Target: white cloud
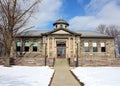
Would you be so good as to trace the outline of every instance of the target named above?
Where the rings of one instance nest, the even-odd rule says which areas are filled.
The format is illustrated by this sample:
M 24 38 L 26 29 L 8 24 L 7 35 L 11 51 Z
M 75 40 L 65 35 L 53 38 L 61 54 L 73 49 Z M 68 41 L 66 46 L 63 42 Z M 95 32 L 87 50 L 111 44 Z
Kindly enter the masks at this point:
M 95 29 L 99 24 L 105 24 L 109 25 L 112 24 L 120 26 L 120 6 L 117 4 L 119 0 L 110 0 L 112 1 L 108 3 L 103 6 L 99 5 L 101 6 L 99 7 L 97 8 L 93 8 L 93 7 L 89 8 L 89 9 L 97 11 L 96 12 L 95 14 L 97 15 L 93 15 L 94 14 L 87 16 L 88 15 L 84 16 L 77 16 L 71 19 L 70 20 L 69 22 L 71 26 L 71 29 L 73 29 L 73 28 L 77 30 L 81 30 L 79 29 L 83 30 L 86 29 L 84 30 L 89 30 L 87 29 L 91 30 Z M 97 7 L 97 5 L 95 6 L 95 3 L 93 3 L 94 7 L 96 7 Z M 99 9 L 98 8 L 101 9 L 100 10 L 95 10 L 95 9 Z M 91 2 L 89 6 L 91 5 L 92 6 Z M 96 4 L 98 3 L 97 1 Z M 95 1 L 97 0 L 93 0 Z
M 90 3 L 85 6 L 85 11 L 87 15 L 91 15 L 95 14 L 103 8 L 104 6 L 105 5 L 111 1 L 113 0 L 91 0 Z
M 40 4 L 37 9 L 38 9 L 38 12 L 35 13 L 31 19 L 30 19 L 28 24 L 26 25 L 31 26 L 35 26 L 35 28 L 39 28 L 42 29 L 40 28 L 46 29 L 44 27 L 48 25 L 49 22 L 53 21 L 57 18 L 58 18 L 61 6 L 62 6 L 62 0 L 43 0 L 41 4 L 40 2 Z

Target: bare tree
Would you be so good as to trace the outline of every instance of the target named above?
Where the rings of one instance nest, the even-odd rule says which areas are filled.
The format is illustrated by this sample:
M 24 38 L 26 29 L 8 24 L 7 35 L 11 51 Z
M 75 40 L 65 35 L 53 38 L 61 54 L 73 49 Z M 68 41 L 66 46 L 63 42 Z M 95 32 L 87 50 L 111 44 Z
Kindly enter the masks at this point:
M 14 41 L 16 36 L 19 33 L 17 32 L 22 30 L 21 29 L 24 25 L 25 27 L 25 25 L 31 16 L 34 12 L 35 6 L 42 0 L 33 0 L 33 3 L 28 5 L 26 4 L 30 3 L 30 0 L 0 0 L 0 33 L 3 39 L 2 44 L 5 50 L 4 55 L 4 62 L 5 64 L 3 65 L 9 67 L 10 65 L 10 57 L 11 47 Z
M 100 24 L 96 29 L 97 31 L 103 34 L 104 34 L 115 37 L 119 35 L 120 33 L 120 29 L 119 31 L 120 27 L 113 25 L 106 26 L 105 24 Z
M 117 49 L 117 53 L 118 51 L 120 55 L 120 27 L 119 27 L 115 25 L 111 25 L 107 26 L 103 24 L 99 25 L 96 29 L 97 31 L 103 34 L 105 34 L 111 36 L 115 38 L 115 46 L 118 46 L 116 47 Z
M 103 34 L 106 34 L 106 25 L 104 24 L 99 25 L 96 29 L 97 31 Z

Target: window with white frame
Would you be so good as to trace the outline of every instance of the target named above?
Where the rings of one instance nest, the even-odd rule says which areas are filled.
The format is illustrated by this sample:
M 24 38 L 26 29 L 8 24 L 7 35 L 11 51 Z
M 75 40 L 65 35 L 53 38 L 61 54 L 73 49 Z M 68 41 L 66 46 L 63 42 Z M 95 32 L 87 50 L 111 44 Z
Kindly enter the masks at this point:
M 84 42 L 84 50 L 85 52 L 89 52 L 89 43 L 88 42 Z
M 106 52 L 106 47 L 104 42 L 101 42 L 100 46 L 101 44 L 101 52 Z
M 98 51 L 97 44 L 96 42 L 93 42 L 93 52 L 97 52 Z

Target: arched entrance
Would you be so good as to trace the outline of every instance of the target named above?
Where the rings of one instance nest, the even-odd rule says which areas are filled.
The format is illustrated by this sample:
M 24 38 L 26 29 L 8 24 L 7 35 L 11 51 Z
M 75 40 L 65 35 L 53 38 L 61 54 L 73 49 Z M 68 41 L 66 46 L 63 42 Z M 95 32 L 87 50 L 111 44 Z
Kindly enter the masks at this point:
M 64 42 L 57 42 L 57 58 L 65 58 L 66 56 L 66 43 Z

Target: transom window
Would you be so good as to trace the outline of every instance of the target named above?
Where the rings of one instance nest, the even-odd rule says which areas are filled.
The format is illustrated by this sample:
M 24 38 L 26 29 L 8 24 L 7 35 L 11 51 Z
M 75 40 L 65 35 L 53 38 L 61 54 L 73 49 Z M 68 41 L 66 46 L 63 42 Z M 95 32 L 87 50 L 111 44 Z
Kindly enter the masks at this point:
M 84 50 L 85 52 L 89 52 L 89 44 L 90 43 L 86 42 L 84 44 Z
M 93 44 L 93 52 L 97 52 L 98 51 L 97 44 L 95 41 Z

